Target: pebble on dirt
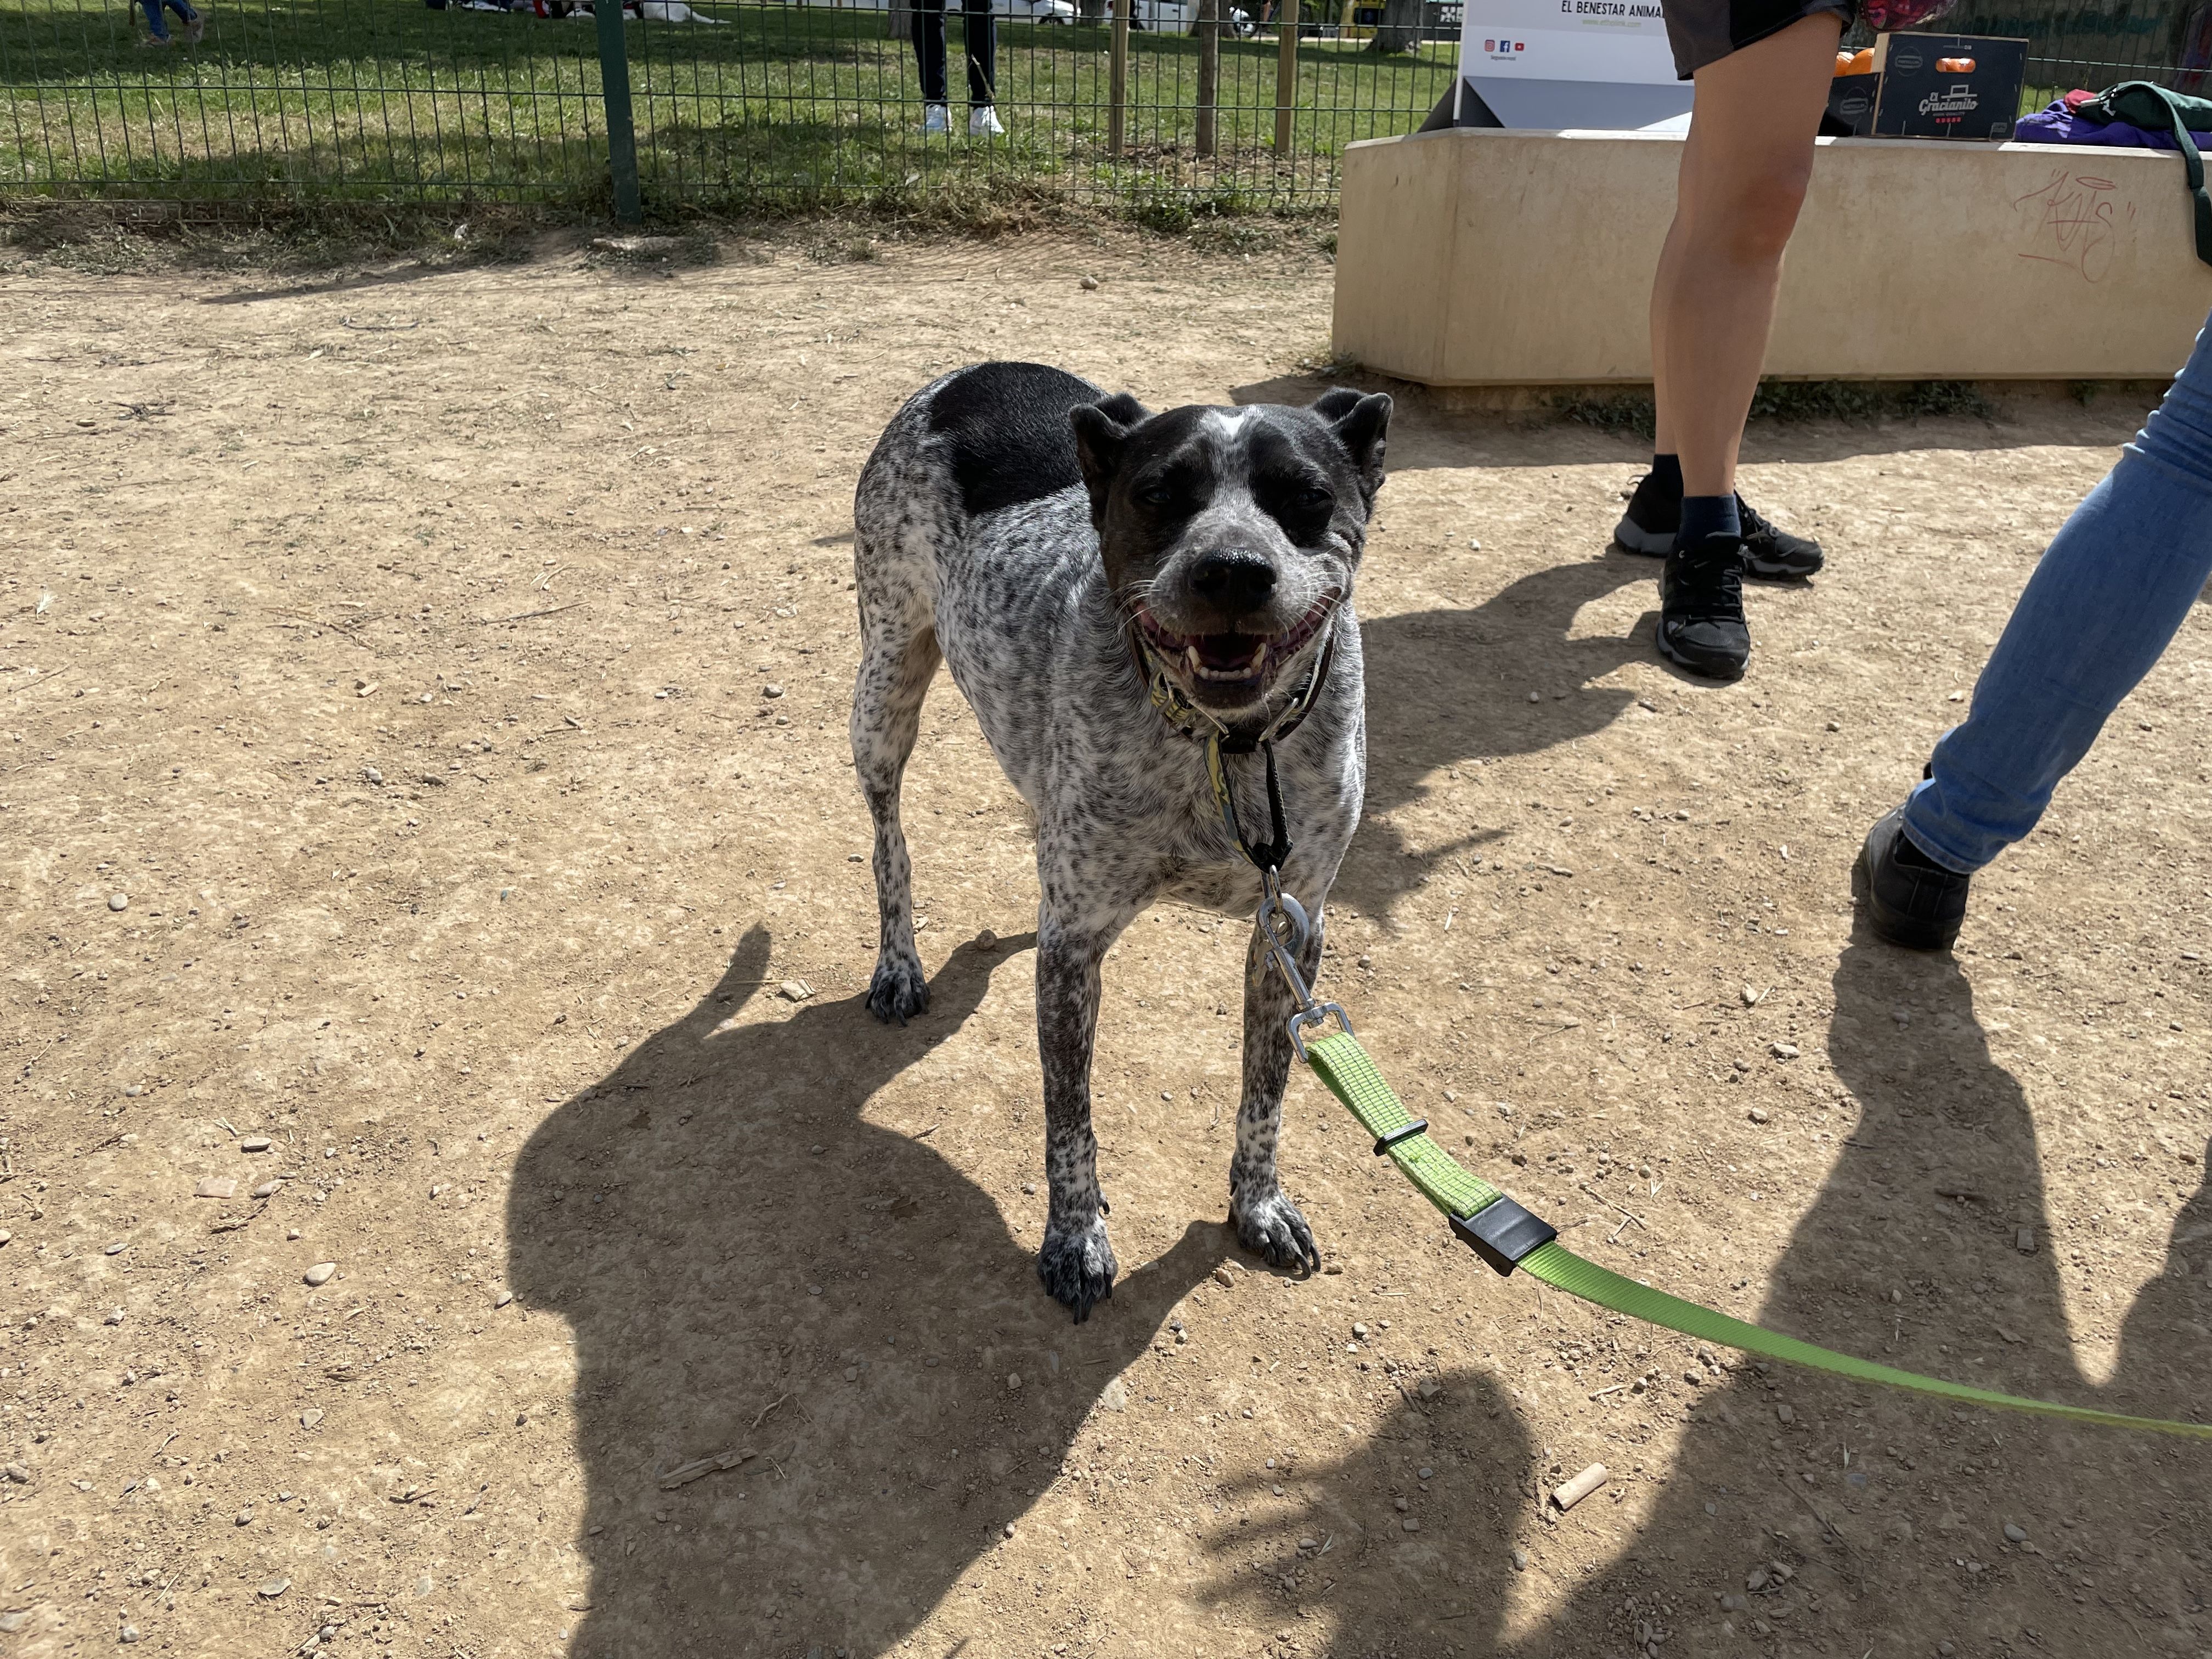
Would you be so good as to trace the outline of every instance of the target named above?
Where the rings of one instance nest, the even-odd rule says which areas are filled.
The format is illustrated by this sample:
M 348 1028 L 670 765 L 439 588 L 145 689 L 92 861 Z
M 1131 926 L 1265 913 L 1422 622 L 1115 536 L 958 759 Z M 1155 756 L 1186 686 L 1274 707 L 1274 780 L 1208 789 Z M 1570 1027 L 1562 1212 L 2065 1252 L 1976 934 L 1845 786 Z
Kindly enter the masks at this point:
M 270 1138 L 264 1136 L 249 1136 L 240 1140 L 240 1150 L 244 1152 L 252 1153 L 266 1152 L 271 1149 L 272 1143 Z
M 110 895 L 106 904 L 111 911 L 120 912 L 127 908 L 129 902 L 128 895 L 119 892 Z
M 1096 292 L 1101 285 L 1098 278 L 1091 275 L 1085 275 L 1079 279 L 1079 285 L 1081 289 L 1087 292 Z
M 141 1633 L 134 1625 L 127 1623 L 122 1626 L 118 1632 L 118 1642 L 125 1644 L 136 1643 L 143 1638 Z
M 222 1200 L 232 1197 L 238 1185 L 234 1177 L 204 1177 L 197 1183 L 194 1191 L 194 1197 Z
M 1770 1121 L 1770 1114 L 1763 1108 L 1752 1108 L 1747 1114 L 1749 1121 L 1756 1124 L 1765 1124 Z
M 512 1291 L 502 1288 L 496 1292 L 493 1300 L 493 1306 L 496 1309 L 503 1308 L 514 1301 Z
M 283 1595 L 292 1586 L 289 1577 L 277 1577 L 267 1580 L 258 1587 L 258 1595 L 264 1599 L 275 1599 Z
M 812 988 L 802 980 L 791 979 L 782 981 L 779 988 L 779 994 L 786 1000 L 794 1003 L 802 1002 L 813 995 Z
M 303 1275 L 303 1281 L 311 1287 L 318 1287 L 329 1281 L 337 1271 L 337 1264 L 330 1261 L 312 1265 Z
M 2028 1535 L 2025 1528 L 2014 1522 L 2007 1522 L 2003 1528 L 2003 1534 L 2008 1540 L 2015 1544 L 2020 1544 L 2027 1541 Z
M 1786 1060 L 1800 1058 L 1800 1050 L 1795 1046 L 1789 1043 L 1778 1042 L 1771 1046 L 1771 1052 L 1775 1058 Z
M 281 1189 L 281 1182 L 274 1177 L 261 1183 L 252 1189 L 250 1196 L 258 1200 L 265 1200 L 275 1195 Z
M 249 1506 L 240 1510 L 234 1517 L 234 1525 L 242 1528 L 251 1524 L 254 1518 L 254 1510 Z
M 1516 1546 L 1511 1551 L 1511 1559 L 1513 1567 L 1516 1571 L 1525 1571 L 1529 1565 L 1531 1558 L 1525 1549 Z

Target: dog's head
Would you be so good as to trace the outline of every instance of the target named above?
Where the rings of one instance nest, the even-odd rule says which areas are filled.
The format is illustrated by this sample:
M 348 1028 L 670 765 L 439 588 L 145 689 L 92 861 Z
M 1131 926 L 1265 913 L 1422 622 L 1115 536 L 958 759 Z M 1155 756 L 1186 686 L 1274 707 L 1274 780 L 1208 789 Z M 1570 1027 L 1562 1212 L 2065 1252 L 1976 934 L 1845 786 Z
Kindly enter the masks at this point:
M 1260 708 L 1273 690 L 1292 688 L 1326 636 L 1335 610 L 1350 594 L 1374 498 L 1382 483 L 1390 397 L 1334 388 L 1307 408 L 1271 405 L 1232 409 L 1191 406 L 1152 416 L 1126 393 L 1073 409 L 1071 420 L 1112 592 L 1195 704 L 1224 720 Z

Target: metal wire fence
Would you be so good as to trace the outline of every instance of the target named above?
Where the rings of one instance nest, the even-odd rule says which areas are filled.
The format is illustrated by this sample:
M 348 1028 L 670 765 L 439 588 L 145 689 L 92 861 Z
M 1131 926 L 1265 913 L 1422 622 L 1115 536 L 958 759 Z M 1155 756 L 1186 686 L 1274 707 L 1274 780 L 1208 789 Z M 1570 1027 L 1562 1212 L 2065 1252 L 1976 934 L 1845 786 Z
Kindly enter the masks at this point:
M 629 0 L 602 17 L 566 0 L 0 0 L 0 193 L 148 198 L 193 202 L 501 202 L 665 207 L 907 201 L 951 191 L 1044 191 L 1110 201 L 1170 223 L 1200 210 L 1328 205 L 1347 143 L 1415 129 L 1450 85 L 1459 21 L 1458 1 L 1186 0 Z M 2212 0 L 1965 0 L 1942 27 L 2031 38 L 2029 106 L 2063 89 L 2142 76 L 2198 91 L 2212 70 Z
M 2094 91 L 2128 79 L 2152 80 L 2186 91 L 2201 91 L 2212 60 L 2212 0 L 2094 0 L 2060 4 L 2054 0 L 1963 0 L 1938 26 L 1959 33 L 2028 39 L 2031 42 L 2023 105 L 2033 109 L 2068 89 L 2081 88 Z
M 1402 51 L 1375 51 L 1379 9 L 1349 4 L 1291 26 L 1257 21 L 1226 1 L 1124 0 L 1104 19 L 1082 17 L 1067 0 L 953 0 L 951 12 L 716 0 L 647 0 L 618 27 L 560 0 L 425 5 L 411 0 L 182 0 L 198 23 L 172 8 L 155 46 L 142 0 L 7 0 L 0 5 L 0 191 L 195 199 L 589 202 L 621 187 L 610 168 L 611 73 L 627 80 L 637 176 L 647 204 L 762 204 L 911 198 L 947 189 L 1045 189 L 1183 213 L 1193 204 L 1291 206 L 1333 201 L 1338 155 L 1349 142 L 1415 128 L 1450 84 L 1457 9 L 1415 0 Z M 925 58 L 938 41 L 939 69 L 926 88 Z

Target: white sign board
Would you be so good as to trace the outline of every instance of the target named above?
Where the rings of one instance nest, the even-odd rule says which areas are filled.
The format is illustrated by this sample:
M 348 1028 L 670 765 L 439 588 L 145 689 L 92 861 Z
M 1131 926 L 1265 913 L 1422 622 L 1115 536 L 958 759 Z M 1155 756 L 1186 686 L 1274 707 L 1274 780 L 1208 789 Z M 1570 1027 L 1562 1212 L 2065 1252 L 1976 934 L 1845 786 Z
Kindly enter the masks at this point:
M 1676 85 L 1676 73 L 1659 0 L 1468 0 L 1463 9 L 1460 73 L 1467 78 Z

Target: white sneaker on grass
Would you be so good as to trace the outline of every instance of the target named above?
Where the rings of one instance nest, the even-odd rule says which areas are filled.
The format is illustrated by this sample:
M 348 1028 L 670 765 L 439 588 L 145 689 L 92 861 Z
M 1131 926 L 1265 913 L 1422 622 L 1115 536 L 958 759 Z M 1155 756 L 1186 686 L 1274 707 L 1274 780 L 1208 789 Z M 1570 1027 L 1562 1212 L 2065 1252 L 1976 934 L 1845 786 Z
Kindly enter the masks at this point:
M 1005 136 L 1006 130 L 998 118 L 994 107 L 987 105 L 971 109 L 969 125 L 969 132 L 970 137 L 988 137 Z
M 925 135 L 946 133 L 949 130 L 948 112 L 945 105 L 932 103 L 926 106 L 921 131 Z

